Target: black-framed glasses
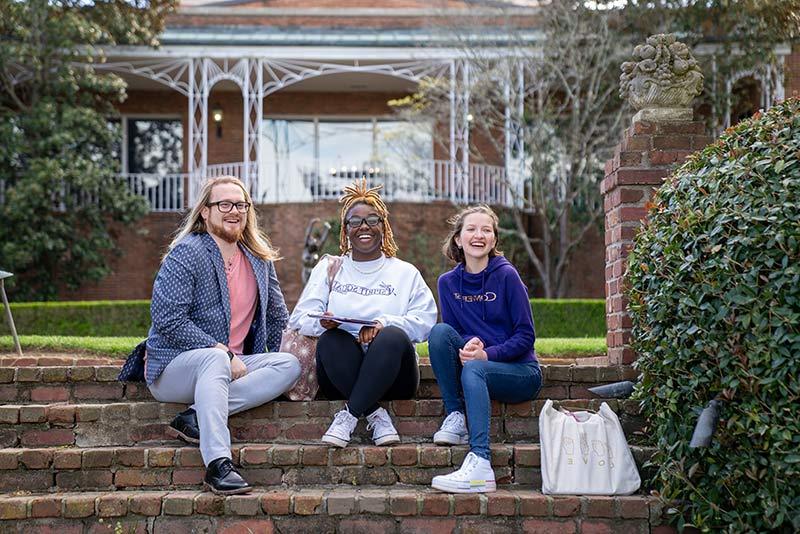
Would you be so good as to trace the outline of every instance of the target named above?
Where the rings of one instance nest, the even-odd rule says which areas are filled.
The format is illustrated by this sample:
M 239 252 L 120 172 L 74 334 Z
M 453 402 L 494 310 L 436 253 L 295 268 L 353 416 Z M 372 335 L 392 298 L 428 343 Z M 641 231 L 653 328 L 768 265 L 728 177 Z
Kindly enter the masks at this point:
M 212 202 L 207 204 L 209 206 L 217 206 L 220 212 L 225 213 L 231 212 L 235 205 L 237 211 L 240 213 L 245 213 L 250 209 L 251 204 L 247 202 L 236 202 L 236 203 L 228 201 L 220 201 L 216 202 Z
M 356 229 L 360 227 L 365 221 L 369 227 L 374 227 L 384 220 L 383 218 L 377 215 L 370 215 L 364 218 L 356 216 L 354 216 L 348 219 L 345 223 L 352 229 Z

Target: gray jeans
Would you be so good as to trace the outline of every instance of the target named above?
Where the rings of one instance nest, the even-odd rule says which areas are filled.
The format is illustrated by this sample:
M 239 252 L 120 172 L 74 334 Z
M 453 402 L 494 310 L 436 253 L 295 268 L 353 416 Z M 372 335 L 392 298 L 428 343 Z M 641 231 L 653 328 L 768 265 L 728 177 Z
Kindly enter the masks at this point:
M 220 457 L 231 458 L 231 439 L 227 424 L 228 416 L 263 404 L 277 397 L 292 387 L 300 375 L 301 369 L 299 362 L 293 355 L 286 353 L 268 353 L 239 356 L 247 367 L 247 375 L 231 382 L 231 371 L 230 360 L 226 352 L 215 348 L 204 348 L 183 352 L 171 361 L 159 377 L 149 388 L 153 396 L 160 402 L 192 404 L 197 416 L 200 433 L 200 450 L 205 465 Z

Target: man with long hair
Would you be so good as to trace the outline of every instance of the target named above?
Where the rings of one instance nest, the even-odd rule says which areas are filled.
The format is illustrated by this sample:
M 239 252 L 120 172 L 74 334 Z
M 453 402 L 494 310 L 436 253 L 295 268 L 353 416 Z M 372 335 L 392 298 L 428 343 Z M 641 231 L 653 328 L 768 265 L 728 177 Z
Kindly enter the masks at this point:
M 295 357 L 288 353 L 268 352 L 279 347 L 282 331 L 289 317 L 273 263 L 279 256 L 259 228 L 250 196 L 242 182 L 233 177 L 220 177 L 207 181 L 197 202 L 170 245 L 155 281 L 151 306 L 152 324 L 147 342 L 145 377 L 151 393 L 160 402 L 193 404 L 189 409 L 177 415 L 170 425 L 172 434 L 191 443 L 198 443 L 206 469 L 204 486 L 215 493 L 225 495 L 245 493 L 251 489 L 231 463 L 230 434 L 227 424 L 228 416 L 260 405 L 277 397 L 292 387 L 300 375 L 300 365 Z

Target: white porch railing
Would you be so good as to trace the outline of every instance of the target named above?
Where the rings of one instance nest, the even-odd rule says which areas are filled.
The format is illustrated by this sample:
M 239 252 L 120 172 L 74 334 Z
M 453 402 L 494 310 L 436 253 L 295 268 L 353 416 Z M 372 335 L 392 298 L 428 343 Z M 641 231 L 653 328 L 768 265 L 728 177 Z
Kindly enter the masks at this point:
M 152 212 L 169 212 L 180 211 L 184 209 L 185 195 L 185 186 L 189 175 L 183 173 L 162 175 L 141 173 L 134 174 L 121 174 L 120 179 L 126 181 L 131 192 L 144 197 L 147 201 Z
M 376 168 L 338 170 L 321 176 L 315 170 L 306 169 L 281 180 L 267 180 L 263 178 L 261 183 L 250 184 L 251 192 L 256 203 L 314 202 L 321 200 L 334 200 L 340 198 L 343 187 L 362 176 L 366 177 L 370 186 L 383 184 L 383 196 L 388 201 L 397 201 L 427 203 L 433 201 L 449 201 L 459 204 L 483 203 L 504 206 L 512 206 L 511 187 L 503 167 L 481 164 L 469 164 L 467 173 L 463 173 L 458 165 L 442 160 L 425 160 L 400 170 Z M 182 211 L 190 203 L 186 191 L 191 175 L 183 173 L 162 175 L 139 173 L 119 175 L 119 179 L 125 181 L 132 192 L 145 198 L 152 212 L 169 212 Z M 205 177 L 196 176 L 195 191 L 199 190 L 206 178 L 230 175 L 242 179 L 244 164 L 237 162 L 208 166 Z M 5 185 L 0 179 L 0 205 L 5 201 Z
M 152 212 L 168 212 L 183 211 L 185 202 L 185 185 L 188 180 L 188 174 L 171 174 L 163 175 L 140 173 L 136 174 L 121 174 L 116 177 L 126 183 L 130 190 L 135 194 L 145 198 Z M 66 184 L 57 190 L 50 193 L 54 208 L 59 211 L 67 210 L 65 199 L 70 198 L 71 202 L 82 203 L 96 203 L 98 197 L 87 191 L 76 193 Z M 4 204 L 6 199 L 6 184 L 4 180 L 0 180 L 0 205 Z
M 383 184 L 383 197 L 390 201 L 423 202 L 438 201 L 450 201 L 461 204 L 484 203 L 495 205 L 510 206 L 512 202 L 511 185 L 507 179 L 504 167 L 482 164 L 470 164 L 466 173 L 461 171 L 460 166 L 447 160 L 422 160 L 402 169 L 366 168 L 351 166 L 340 169 L 332 169 L 321 176 L 315 168 L 304 168 L 280 177 L 261 177 L 259 183 L 250 184 L 251 193 L 256 203 L 309 202 L 338 199 L 344 186 L 363 176 L 371 186 Z M 229 175 L 243 179 L 243 162 L 207 166 L 207 177 Z

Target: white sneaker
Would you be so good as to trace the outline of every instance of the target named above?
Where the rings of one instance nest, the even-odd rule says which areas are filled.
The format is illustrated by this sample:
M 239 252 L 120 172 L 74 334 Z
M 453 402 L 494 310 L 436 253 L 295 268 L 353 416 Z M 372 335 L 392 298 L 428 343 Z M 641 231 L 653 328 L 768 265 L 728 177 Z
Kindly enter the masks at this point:
M 398 434 L 387 411 L 384 408 L 380 407 L 371 414 L 367 416 L 367 430 L 373 430 L 373 434 L 372 438 L 374 442 L 378 446 L 390 444 L 399 443 L 400 439 Z
M 351 435 L 357 424 L 358 420 L 355 416 L 353 416 L 346 408 L 336 413 L 332 423 L 322 438 L 323 442 L 334 445 L 338 447 L 346 447 L 350 441 Z
M 477 493 L 492 492 L 496 491 L 496 486 L 494 474 L 489 460 L 483 459 L 470 451 L 465 458 L 460 469 L 448 475 L 440 475 L 433 478 L 432 483 L 432 487 L 441 491 L 453 493 Z
M 458 411 L 449 413 L 443 422 L 439 430 L 433 435 L 433 442 L 438 445 L 460 445 L 468 443 L 469 438 L 464 415 Z

